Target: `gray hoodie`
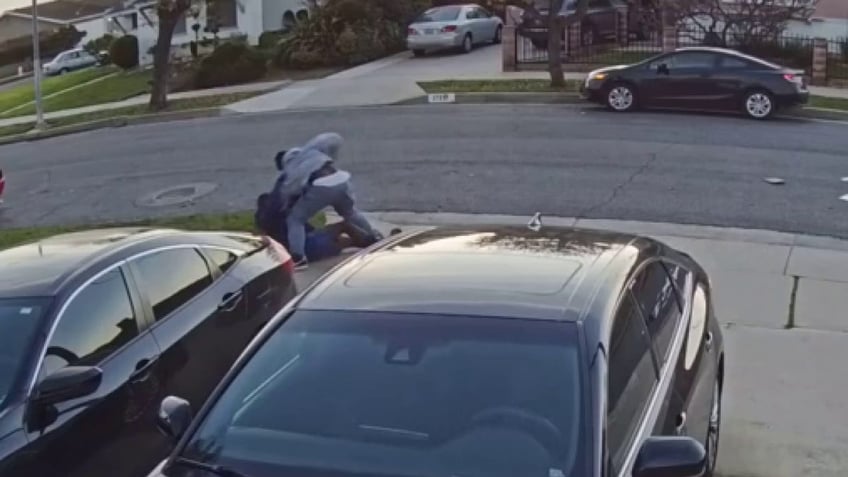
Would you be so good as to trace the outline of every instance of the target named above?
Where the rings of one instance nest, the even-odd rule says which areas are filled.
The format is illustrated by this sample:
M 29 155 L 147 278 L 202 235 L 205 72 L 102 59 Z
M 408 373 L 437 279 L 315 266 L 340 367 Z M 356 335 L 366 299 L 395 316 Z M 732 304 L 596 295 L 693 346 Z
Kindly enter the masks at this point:
M 311 175 L 328 163 L 337 160 L 339 151 L 343 140 L 338 133 L 327 132 L 318 135 L 301 147 L 288 150 L 283 159 L 285 178 L 278 192 L 285 198 L 299 195 L 306 186 Z

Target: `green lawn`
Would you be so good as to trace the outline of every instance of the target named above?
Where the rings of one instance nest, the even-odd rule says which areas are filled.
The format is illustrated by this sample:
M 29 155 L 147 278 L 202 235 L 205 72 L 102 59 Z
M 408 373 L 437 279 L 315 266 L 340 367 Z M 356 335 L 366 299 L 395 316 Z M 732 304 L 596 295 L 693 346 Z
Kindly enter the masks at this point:
M 58 76 L 45 78 L 42 84 L 42 93 L 44 96 L 51 95 L 69 88 L 115 72 L 118 70 L 114 67 L 100 67 L 96 68 L 91 68 Z M 0 114 L 15 107 L 34 101 L 34 87 L 32 83 L 31 83 L 0 92 Z
M 150 88 L 149 82 L 152 77 L 152 71 L 143 71 L 121 72 L 108 78 L 44 99 L 43 103 L 45 112 L 57 111 L 123 100 L 149 92 Z M 0 115 L 0 117 L 12 117 L 35 114 L 35 104 L 30 104 L 22 108 Z
M 810 97 L 809 106 L 814 107 L 842 110 L 848 111 L 848 99 L 842 98 L 833 98 L 814 95 Z
M 93 112 L 53 119 L 48 121 L 49 125 L 53 127 L 58 127 L 105 119 L 151 114 L 146 105 L 138 105 L 102 111 Z M 171 101 L 169 106 L 165 112 L 172 112 L 208 108 L 220 107 L 252 97 L 263 92 L 248 92 L 184 99 Z M 26 124 L 0 127 L 0 137 L 22 133 L 30 130 L 34 127 L 34 123 L 24 123 Z
M 253 211 L 242 212 L 217 214 L 203 214 L 165 218 L 157 218 L 132 222 L 117 222 L 97 224 L 62 226 L 49 226 L 7 229 L 3 230 L 0 234 L 0 249 L 6 248 L 59 234 L 105 227 L 118 227 L 135 226 L 184 229 L 184 230 L 192 230 L 235 231 L 254 232 Z M 323 227 L 326 223 L 326 216 L 322 211 L 311 220 L 312 225 L 317 228 Z
M 579 92 L 580 81 L 567 80 L 564 88 L 552 88 L 548 79 L 517 79 L 515 80 L 459 80 L 419 82 L 419 86 L 427 93 L 467 93 L 471 92 L 478 93 L 513 92 Z

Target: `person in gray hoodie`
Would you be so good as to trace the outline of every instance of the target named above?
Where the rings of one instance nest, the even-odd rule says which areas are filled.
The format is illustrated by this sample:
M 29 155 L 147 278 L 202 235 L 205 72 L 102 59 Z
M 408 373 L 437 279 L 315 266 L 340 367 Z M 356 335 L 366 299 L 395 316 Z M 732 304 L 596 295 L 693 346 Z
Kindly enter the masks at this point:
M 350 181 L 350 173 L 336 168 L 335 165 L 343 139 L 339 134 L 329 132 L 318 135 L 301 147 L 286 150 L 278 162 L 278 168 L 282 164 L 282 174 L 275 187 L 275 192 L 288 210 L 286 218 L 289 247 L 297 269 L 305 269 L 308 265 L 305 253 L 306 226 L 310 218 L 314 216 L 326 207 L 331 207 L 347 222 L 375 240 L 380 239 L 379 235 L 355 205 L 355 199 Z

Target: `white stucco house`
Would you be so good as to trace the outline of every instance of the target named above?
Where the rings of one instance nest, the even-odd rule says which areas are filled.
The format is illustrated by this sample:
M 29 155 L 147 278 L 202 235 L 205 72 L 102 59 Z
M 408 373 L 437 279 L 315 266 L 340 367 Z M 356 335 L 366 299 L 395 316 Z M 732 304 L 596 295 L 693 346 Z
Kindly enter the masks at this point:
M 818 0 L 815 11 L 809 21 L 793 21 L 788 25 L 787 33 L 800 36 L 824 38 L 832 40 L 840 39 L 844 38 L 848 39 L 848 0 Z

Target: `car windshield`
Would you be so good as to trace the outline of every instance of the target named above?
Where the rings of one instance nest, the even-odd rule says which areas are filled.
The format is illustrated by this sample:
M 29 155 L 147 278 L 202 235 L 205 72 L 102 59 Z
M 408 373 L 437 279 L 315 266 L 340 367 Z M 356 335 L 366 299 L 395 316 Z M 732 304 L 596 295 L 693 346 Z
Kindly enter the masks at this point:
M 227 466 L 254 476 L 392 476 L 397 477 L 582 475 L 581 377 L 575 325 L 560 322 L 386 313 L 298 311 L 270 337 L 230 384 L 182 452 L 185 457 Z
M 32 340 L 40 318 L 44 311 L 46 300 L 40 299 L 0 299 L 0 409 L 4 408 L 8 397 L 20 370 L 27 353 L 30 349 Z
M 452 21 L 457 20 L 461 10 L 461 7 L 455 6 L 448 6 L 446 7 L 433 8 L 420 15 L 415 21 L 415 23 L 438 22 Z

